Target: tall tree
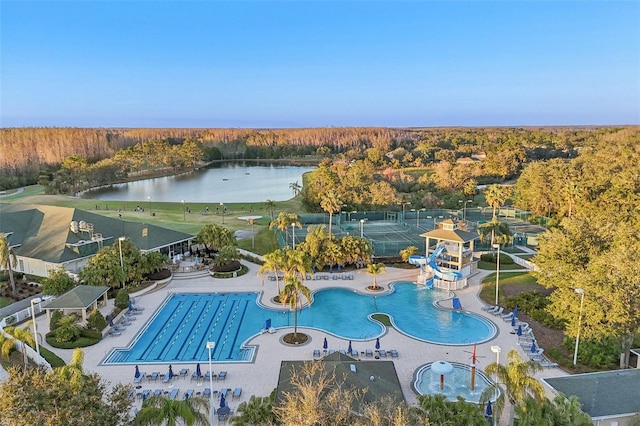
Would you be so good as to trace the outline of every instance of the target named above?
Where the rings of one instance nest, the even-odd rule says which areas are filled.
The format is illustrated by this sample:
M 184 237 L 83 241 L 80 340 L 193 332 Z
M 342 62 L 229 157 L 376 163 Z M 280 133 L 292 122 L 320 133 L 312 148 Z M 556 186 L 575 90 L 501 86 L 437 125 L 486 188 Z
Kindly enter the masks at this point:
M 504 204 L 511 194 L 511 189 L 512 188 L 495 184 L 488 187 L 484 192 L 485 199 L 488 205 L 492 207 L 493 213 L 493 217 L 496 217 L 496 210 Z
M 371 276 L 373 280 L 373 284 L 371 288 L 373 290 L 379 290 L 380 288 L 377 283 L 377 276 L 381 274 L 386 273 L 386 269 L 383 263 L 379 263 L 375 264 L 373 263 L 369 263 L 365 272 Z
M 17 263 L 17 259 L 10 245 L 8 240 L 4 234 L 0 232 L 0 266 L 8 271 L 9 278 L 12 292 L 12 295 L 16 296 L 16 286 L 15 279 L 13 273 L 13 269 Z
M 275 229 L 281 232 L 285 232 L 285 240 L 287 246 L 288 244 L 288 235 L 287 231 L 289 227 L 293 227 L 302 228 L 302 225 L 297 214 L 294 213 L 280 212 L 277 218 L 271 221 L 269 228 L 271 230 Z
M 311 292 L 309 288 L 303 285 L 296 275 L 291 274 L 286 276 L 284 280 L 284 286 L 279 295 L 280 300 L 283 306 L 288 306 L 291 311 L 292 309 L 294 316 L 294 340 L 297 336 L 298 309 L 302 309 L 305 302 L 311 305 Z
M 342 205 L 342 202 L 336 192 L 332 190 L 328 190 L 322 197 L 320 203 L 321 208 L 326 212 L 329 213 L 329 235 L 332 236 L 332 220 L 333 214 L 339 212 Z
M 42 290 L 44 294 L 50 295 L 59 296 L 65 293 L 76 285 L 76 283 L 73 278 L 71 278 L 64 267 L 61 266 L 50 273 L 49 277 L 45 278 L 42 283 Z
M 499 221 L 496 215 L 494 216 L 491 221 L 481 224 L 476 228 L 480 237 L 480 241 L 484 243 L 490 242 L 492 248 L 495 243 L 497 243 L 501 245 L 509 243 L 513 240 L 513 235 L 507 223 Z
M 265 205 L 269 212 L 271 220 L 275 219 L 274 218 L 274 213 L 276 206 L 277 208 L 276 201 L 269 199 L 267 201 L 266 199 Z
M 268 253 L 263 256 L 264 262 L 257 272 L 260 275 L 262 275 L 262 280 L 264 284 L 264 279 L 267 273 L 273 273 L 275 277 L 278 295 L 280 292 L 280 272 L 284 271 L 285 265 L 284 253 L 284 249 L 278 249 L 270 253 Z

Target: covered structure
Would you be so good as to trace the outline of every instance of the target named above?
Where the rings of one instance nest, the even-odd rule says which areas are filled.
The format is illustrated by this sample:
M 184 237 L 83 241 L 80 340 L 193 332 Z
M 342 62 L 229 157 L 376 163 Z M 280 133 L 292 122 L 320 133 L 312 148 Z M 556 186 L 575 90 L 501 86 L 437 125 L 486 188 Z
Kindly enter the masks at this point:
M 321 363 L 327 375 L 335 374 L 337 386 L 344 390 L 353 390 L 363 392 L 362 399 L 354 402 L 358 405 L 351 408 L 355 411 L 360 411 L 360 404 L 368 404 L 376 401 L 383 397 L 391 398 L 400 401 L 405 401 L 393 361 L 371 360 L 359 360 L 339 352 L 335 352 L 315 361 L 282 361 L 278 383 L 276 390 L 275 405 L 280 404 L 284 399 L 284 393 L 297 392 L 292 383 L 292 376 L 303 373 L 305 363 Z
M 595 425 L 604 426 L 619 426 L 631 424 L 635 416 L 640 415 L 640 369 L 627 369 L 625 370 L 616 370 L 542 379 L 556 393 L 562 393 L 566 396 L 576 395 L 581 403 L 583 411 L 590 415 Z
M 441 266 L 450 270 L 458 272 L 464 277 L 468 277 L 476 269 L 476 265 L 473 259 L 474 241 L 479 238 L 477 234 L 464 230 L 458 228 L 458 223 L 451 219 L 446 219 L 438 224 L 438 228 L 420 235 L 426 239 L 425 250 L 425 255 L 428 256 L 435 251 L 436 247 L 442 243 L 446 249 L 442 255 L 437 259 L 437 263 Z
M 50 320 L 52 311 L 58 310 L 63 312 L 63 314 L 80 313 L 83 321 L 87 321 L 87 311 L 91 311 L 98 308 L 101 304 L 106 304 L 108 299 L 107 294 L 110 288 L 106 286 L 98 286 L 78 285 L 54 300 L 45 307 L 48 319 Z

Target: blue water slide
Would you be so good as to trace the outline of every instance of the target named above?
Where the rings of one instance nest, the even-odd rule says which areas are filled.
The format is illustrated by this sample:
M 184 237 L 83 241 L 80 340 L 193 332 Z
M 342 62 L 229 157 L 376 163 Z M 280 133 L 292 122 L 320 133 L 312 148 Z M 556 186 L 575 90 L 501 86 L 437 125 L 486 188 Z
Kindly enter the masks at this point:
M 422 272 L 424 272 L 425 265 L 429 267 L 433 272 L 435 277 L 448 281 L 455 281 L 462 278 L 462 274 L 456 271 L 445 271 L 441 270 L 436 261 L 441 254 L 446 251 L 444 244 L 438 244 L 432 254 L 428 257 L 415 255 L 409 257 L 409 263 L 411 264 L 420 266 Z M 429 287 L 433 285 L 433 279 L 427 281 L 426 285 Z

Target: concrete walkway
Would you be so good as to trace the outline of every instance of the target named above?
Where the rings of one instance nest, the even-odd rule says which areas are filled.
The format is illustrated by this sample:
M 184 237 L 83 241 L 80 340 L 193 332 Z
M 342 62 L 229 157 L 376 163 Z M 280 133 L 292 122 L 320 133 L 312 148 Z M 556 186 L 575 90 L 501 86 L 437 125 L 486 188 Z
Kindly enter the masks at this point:
M 137 297 L 136 304 L 146 308 L 120 336 L 108 336 L 96 345 L 85 349 L 84 368 L 89 372 L 96 372 L 111 383 L 133 383 L 134 366 L 105 366 L 100 363 L 112 347 L 128 347 L 136 334 L 151 317 L 170 292 L 224 292 L 255 291 L 262 292 L 262 303 L 277 307 L 270 301 L 277 293 L 273 282 L 266 280 L 263 287 L 261 276 L 257 276 L 258 265 L 244 262 L 249 268 L 248 274 L 234 279 L 217 279 L 207 276 L 184 280 L 174 280 L 162 289 Z M 321 349 L 325 333 L 314 330 L 303 329 L 311 338 L 310 343 L 296 347 L 282 345 L 280 339 L 289 329 L 281 329 L 274 334 L 266 333 L 258 335 L 248 343 L 259 346 L 254 363 L 230 363 L 216 362 L 213 367 L 215 373 L 224 370 L 228 372 L 226 381 L 214 384 L 214 389 L 243 387 L 242 398 L 228 401 L 234 409 L 239 402 L 247 400 L 252 395 L 267 396 L 276 387 L 281 361 L 286 360 L 313 360 L 313 349 Z M 391 328 L 381 339 L 384 349 L 397 349 L 400 357 L 393 359 L 405 398 L 409 404 L 416 404 L 417 398 L 412 386 L 415 371 L 426 363 L 441 360 L 470 364 L 471 346 L 448 346 L 424 343 L 406 336 Z M 499 333 L 490 341 L 477 346 L 480 370 L 496 360 L 496 354 L 491 351 L 491 346 L 497 345 L 501 347 L 500 361 L 505 362 L 507 352 L 514 348 L 527 360 L 526 352 L 517 344 L 517 336 L 511 332 L 510 324 L 481 310 L 482 304 L 478 297 L 482 279 L 492 271 L 481 271 L 469 279 L 469 287 L 455 293 L 460 298 L 464 310 L 474 312 L 493 322 Z M 343 287 L 366 293 L 366 286 L 371 284 L 371 276 L 354 271 L 354 280 L 304 281 L 312 291 L 324 287 Z M 144 389 L 168 391 L 174 387 L 183 392 L 191 388 L 198 392 L 209 385 L 199 386 L 189 379 L 196 365 L 184 365 L 190 369 L 188 377 L 175 380 L 170 384 L 165 384 L 160 381 L 140 383 L 139 393 Z M 388 267 L 387 273 L 378 276 L 378 284 L 384 286 L 396 281 L 416 281 L 418 269 L 400 269 Z M 328 336 L 330 349 L 347 349 L 348 341 Z M 164 374 L 168 369 L 168 364 L 140 366 L 149 375 L 153 370 Z M 537 376 L 548 377 L 564 375 L 560 369 L 546 369 Z M 38 328 L 44 334 L 49 329 L 46 315 L 38 318 Z M 68 362 L 71 358 L 72 350 L 62 350 L 48 347 Z M 358 350 L 374 349 L 375 340 L 365 342 L 357 342 Z M 203 375 L 208 369 L 207 363 L 202 363 Z M 183 365 L 174 366 L 174 372 L 180 371 Z M 141 406 L 138 399 L 136 405 Z

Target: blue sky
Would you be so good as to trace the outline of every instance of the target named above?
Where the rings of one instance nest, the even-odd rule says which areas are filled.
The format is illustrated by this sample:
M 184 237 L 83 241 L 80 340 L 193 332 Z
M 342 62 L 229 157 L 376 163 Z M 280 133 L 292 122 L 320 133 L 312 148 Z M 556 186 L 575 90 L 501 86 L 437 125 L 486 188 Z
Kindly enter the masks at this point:
M 174 127 L 476 126 L 640 124 L 640 2 L 636 1 L 503 1 L 389 1 L 321 1 L 161 1 L 0 1 L 0 126 Z

